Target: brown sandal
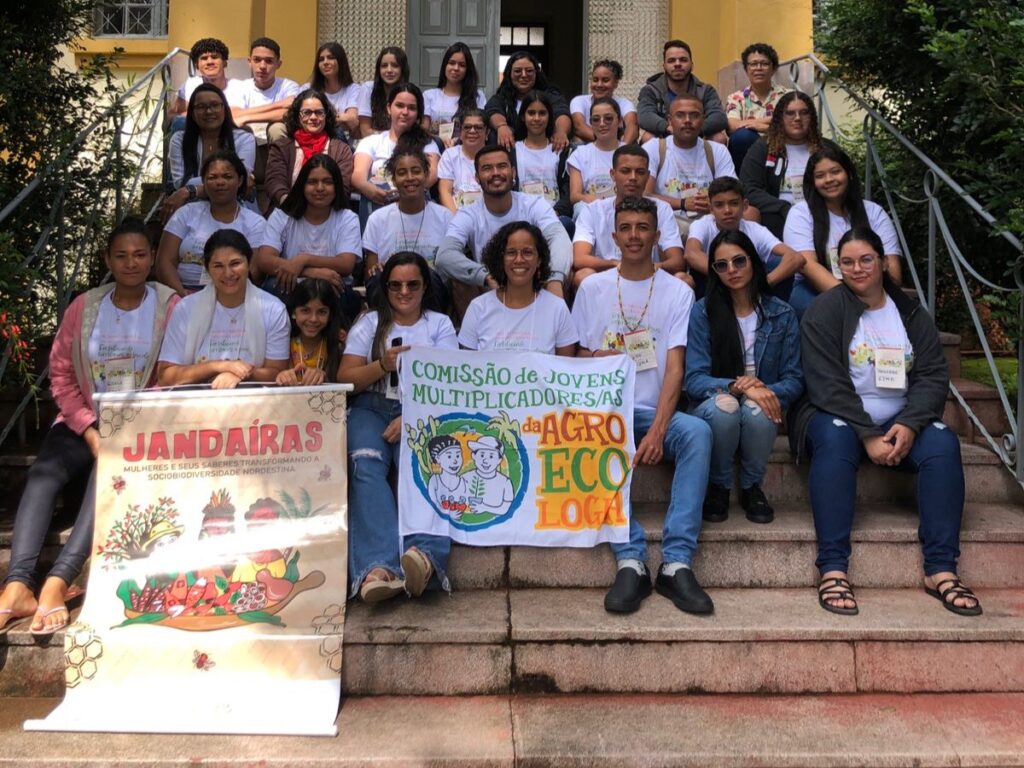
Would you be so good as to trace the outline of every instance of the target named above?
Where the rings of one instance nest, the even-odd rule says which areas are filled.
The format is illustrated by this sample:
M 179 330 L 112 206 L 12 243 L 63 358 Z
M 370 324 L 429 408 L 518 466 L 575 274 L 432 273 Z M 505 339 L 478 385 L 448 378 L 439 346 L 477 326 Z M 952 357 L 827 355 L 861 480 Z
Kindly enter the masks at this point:
M 387 575 L 383 576 L 368 574 L 361 585 L 359 593 L 363 602 L 371 604 L 381 602 L 395 597 L 405 591 L 405 584 L 404 580 L 392 572 L 384 571 Z

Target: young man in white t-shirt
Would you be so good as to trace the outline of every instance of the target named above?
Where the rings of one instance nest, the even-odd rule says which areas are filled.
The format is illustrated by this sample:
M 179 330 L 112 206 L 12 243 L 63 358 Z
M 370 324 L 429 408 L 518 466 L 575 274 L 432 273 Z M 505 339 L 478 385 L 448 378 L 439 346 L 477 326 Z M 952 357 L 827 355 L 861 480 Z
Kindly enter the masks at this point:
M 716 141 L 706 141 L 700 137 L 704 123 L 704 108 L 700 99 L 694 96 L 680 96 L 670 104 L 669 119 L 670 139 L 652 139 L 642 146 L 650 158 L 652 173 L 646 192 L 668 203 L 674 209 L 681 236 L 686 235 L 692 222 L 711 211 L 707 191 L 712 180 L 725 176 L 736 177 L 736 171 L 727 148 Z
M 299 85 L 290 79 L 277 77 L 277 71 L 283 63 L 279 44 L 271 38 L 262 37 L 252 41 L 248 61 L 252 77 L 243 82 L 244 101 L 241 106 L 232 105 L 232 116 L 237 126 L 266 124 L 266 142 L 272 142 L 286 135 L 286 130 L 283 120 L 288 108 L 299 92 Z
M 708 249 L 712 240 L 721 231 L 740 230 L 751 239 L 761 260 L 765 264 L 768 282 L 776 296 L 786 301 L 792 288 L 794 275 L 803 267 L 805 260 L 802 255 L 781 241 L 764 226 L 744 218 L 748 205 L 743 186 L 737 179 L 730 177 L 716 178 L 709 186 L 708 191 L 712 215 L 703 217 L 691 226 L 685 246 L 686 261 L 696 283 L 695 287 L 698 297 L 703 297 L 708 267 Z
M 620 254 L 613 238 L 615 209 L 626 197 L 643 197 L 650 175 L 648 154 L 636 144 L 626 144 L 614 151 L 610 173 L 615 192 L 614 196 L 585 204 L 577 221 L 573 242 L 573 284 L 577 287 L 589 275 L 617 267 Z M 657 208 L 659 237 L 656 248 L 652 254 L 658 267 L 685 280 L 684 252 L 678 229 L 674 222 L 672 210 L 668 203 L 656 198 L 650 198 Z
M 184 129 L 188 102 L 195 88 L 202 83 L 209 83 L 219 88 L 224 94 L 230 107 L 241 106 L 244 99 L 242 81 L 227 78 L 226 69 L 229 57 L 229 49 L 223 41 L 215 38 L 204 38 L 195 42 L 190 50 L 190 61 L 196 74 L 187 78 L 185 82 L 178 89 L 172 113 L 177 116 L 172 123 L 171 131 L 179 131 Z
M 571 269 L 572 245 L 565 230 L 551 206 L 538 196 L 511 191 L 516 177 L 509 150 L 499 146 L 481 148 L 473 162 L 483 195 L 481 199 L 460 209 L 452 219 L 446 236 L 437 252 L 435 267 L 442 276 L 452 281 L 453 302 L 458 312 L 468 306 L 469 301 L 484 290 L 493 290 L 497 285 L 481 261 L 482 249 L 502 225 L 516 221 L 527 221 L 540 229 L 548 245 L 551 259 L 551 279 L 544 287 L 559 297 L 563 296 L 563 285 Z
M 598 273 L 581 284 L 572 312 L 580 338 L 579 357 L 627 353 L 633 359 L 637 369 L 634 392 L 634 431 L 638 442 L 633 465 L 656 464 L 667 458 L 675 463 L 670 500 L 666 511 L 662 546 L 663 562 L 656 579 L 656 591 L 672 600 L 681 611 L 702 614 L 713 613 L 713 602 L 697 581 L 691 569 L 702 520 L 702 505 L 708 480 L 712 440 L 711 428 L 702 420 L 676 410 L 684 376 L 689 313 L 693 303 L 693 290 L 654 265 L 651 254 L 658 237 L 656 204 L 644 198 L 628 198 L 617 206 L 614 237 L 622 255 L 617 269 Z M 629 543 L 611 545 L 617 561 L 617 576 L 604 601 L 608 612 L 625 613 L 636 611 L 653 588 L 646 564 L 646 538 L 641 524 L 632 516 Z

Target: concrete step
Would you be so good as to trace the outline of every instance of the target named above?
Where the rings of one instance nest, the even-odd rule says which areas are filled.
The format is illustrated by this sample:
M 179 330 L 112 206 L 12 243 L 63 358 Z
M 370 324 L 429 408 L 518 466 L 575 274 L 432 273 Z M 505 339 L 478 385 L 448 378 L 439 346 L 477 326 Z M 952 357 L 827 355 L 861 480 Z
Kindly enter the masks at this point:
M 821 610 L 812 589 L 711 589 L 717 612 L 704 618 L 683 614 L 664 598 L 654 594 L 634 616 L 612 616 L 603 611 L 603 589 L 475 590 L 376 605 L 352 604 L 346 620 L 342 678 L 344 690 L 352 695 L 476 695 L 514 692 L 805 693 L 835 692 L 1024 691 L 1024 590 L 977 590 L 986 612 L 980 617 L 959 617 L 920 590 L 857 589 L 861 615 L 844 618 Z M 40 642 L 21 628 L 8 633 L 0 673 L 0 696 L 58 696 L 63 688 L 62 637 Z
M 203 764 L 222 766 L 317 766 L 325 768 L 428 766 L 435 768 L 619 768 L 623 766 L 674 766 L 678 768 L 888 768 L 946 766 L 1001 768 L 1024 765 L 1024 696 L 1017 694 L 946 694 L 916 695 L 862 694 L 821 696 L 688 696 L 638 695 L 427 697 L 346 698 L 337 719 L 338 738 L 210 736 L 28 733 L 20 730 L 23 719 L 43 717 L 58 703 L 52 699 L 18 699 L 0 703 L 0 766 L 51 768 L 128 764 L 140 768 Z
M 1007 416 L 995 387 L 962 378 L 952 380 L 959 392 L 986 430 L 997 440 L 1011 431 Z M 981 433 L 950 392 L 942 420 L 970 443 L 981 437 Z M 1014 408 L 1017 403 L 1010 403 Z

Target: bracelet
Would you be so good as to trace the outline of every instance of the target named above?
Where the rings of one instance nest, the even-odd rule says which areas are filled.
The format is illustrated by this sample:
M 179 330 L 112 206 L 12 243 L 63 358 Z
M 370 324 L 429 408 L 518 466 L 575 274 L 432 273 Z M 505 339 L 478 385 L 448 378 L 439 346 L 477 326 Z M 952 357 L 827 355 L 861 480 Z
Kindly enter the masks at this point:
M 383 356 L 382 358 L 378 358 L 378 362 L 382 372 L 386 374 L 391 372 L 384 366 L 383 360 Z

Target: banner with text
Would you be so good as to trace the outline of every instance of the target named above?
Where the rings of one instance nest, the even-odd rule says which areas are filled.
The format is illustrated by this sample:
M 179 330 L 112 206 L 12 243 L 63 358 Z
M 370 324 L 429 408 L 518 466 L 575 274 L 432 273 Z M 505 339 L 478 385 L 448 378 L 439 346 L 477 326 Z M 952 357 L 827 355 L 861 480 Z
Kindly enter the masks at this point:
M 334 734 L 340 695 L 341 656 L 347 573 L 346 387 L 109 393 L 98 398 L 101 445 L 95 480 L 96 519 L 86 601 L 78 620 L 66 630 L 65 647 L 66 700 L 46 720 L 26 722 L 26 729 L 169 733 Z
M 451 537 L 454 541 L 472 545 L 522 545 L 589 547 L 602 542 L 628 541 L 630 470 L 634 450 L 632 425 L 634 365 L 625 354 L 582 360 L 536 353 L 472 352 L 415 348 L 402 355 L 401 379 L 403 418 L 399 504 L 402 534 L 427 533 Z

